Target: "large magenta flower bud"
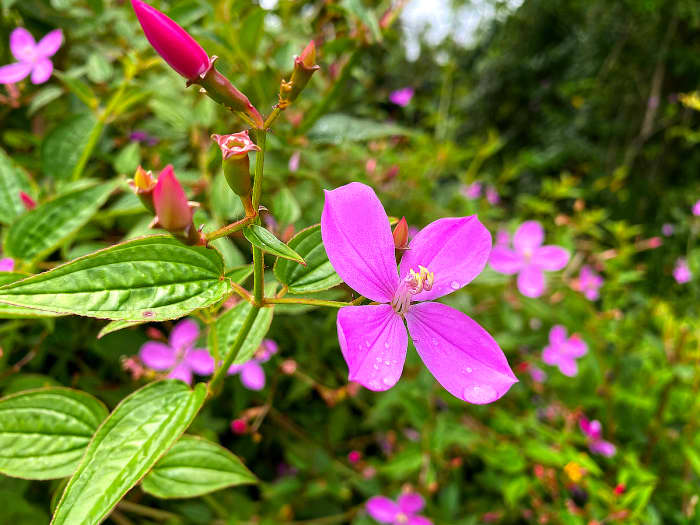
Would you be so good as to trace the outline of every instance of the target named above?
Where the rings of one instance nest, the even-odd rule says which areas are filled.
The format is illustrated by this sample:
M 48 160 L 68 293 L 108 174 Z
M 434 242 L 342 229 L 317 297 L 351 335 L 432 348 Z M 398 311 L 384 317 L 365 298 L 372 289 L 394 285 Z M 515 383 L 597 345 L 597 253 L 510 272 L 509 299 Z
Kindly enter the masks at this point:
M 132 6 L 149 42 L 162 58 L 178 73 L 189 80 L 194 80 L 210 68 L 211 62 L 205 50 L 178 24 L 161 12 L 139 0 L 131 0 Z
M 174 234 L 181 234 L 191 226 L 193 213 L 192 209 L 188 201 L 184 190 L 175 176 L 172 165 L 168 165 L 160 174 L 153 190 L 153 201 L 157 217 L 157 223 L 163 228 Z

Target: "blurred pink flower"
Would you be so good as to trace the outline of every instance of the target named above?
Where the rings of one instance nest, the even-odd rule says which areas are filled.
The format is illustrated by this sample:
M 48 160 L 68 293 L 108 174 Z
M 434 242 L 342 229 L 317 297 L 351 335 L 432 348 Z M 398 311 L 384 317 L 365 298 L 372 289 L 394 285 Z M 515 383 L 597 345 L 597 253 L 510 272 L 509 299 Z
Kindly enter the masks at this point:
M 5 272 L 12 272 L 14 269 L 15 264 L 14 259 L 10 258 L 3 258 L 1 259 L 0 260 L 0 271 Z
M 293 173 L 297 171 L 299 167 L 300 161 L 300 151 L 297 150 L 292 153 L 288 162 L 288 167 L 289 171 Z
M 374 173 L 376 169 L 377 165 L 377 160 L 374 158 L 370 158 L 366 160 L 365 167 L 366 172 L 370 175 Z
M 550 330 L 549 337 L 549 345 L 544 348 L 542 354 L 542 360 L 549 365 L 558 367 L 561 373 L 567 376 L 572 377 L 577 375 L 578 369 L 576 359 L 586 354 L 588 349 L 586 344 L 576 333 L 568 338 L 566 328 L 561 325 L 556 325 Z
M 491 204 L 494 205 L 498 204 L 500 201 L 500 197 L 495 187 L 493 186 L 487 186 L 485 193 L 487 201 Z
M 692 210 L 693 215 L 698 216 L 700 216 L 700 200 L 699 200 L 693 205 Z
M 138 352 L 143 363 L 148 367 L 157 371 L 168 371 L 167 377 L 179 379 L 191 385 L 193 373 L 204 376 L 212 374 L 214 370 L 214 360 L 206 349 L 193 347 L 199 336 L 199 328 L 196 322 L 186 319 L 174 326 L 170 334 L 168 344 L 152 340 L 143 344 Z
M 150 146 L 155 146 L 159 142 L 158 138 L 151 135 L 148 132 L 140 130 L 134 130 L 129 136 L 129 140 L 133 142 L 144 143 Z
M 393 103 L 402 107 L 406 106 L 410 103 L 412 98 L 414 94 L 414 89 L 410 87 L 406 87 L 393 91 L 389 96 L 389 100 Z
M 472 200 L 476 199 L 480 197 L 482 192 L 482 184 L 478 182 L 474 182 L 467 186 L 462 186 L 460 191 L 467 199 Z
M 602 439 L 602 426 L 598 420 L 589 421 L 585 416 L 581 416 L 579 420 L 579 425 L 582 431 L 589 441 L 589 447 L 592 452 L 608 457 L 614 456 L 616 452 L 616 448 L 613 444 Z
M 599 299 L 599 288 L 603 285 L 604 281 L 602 277 L 595 272 L 590 266 L 585 265 L 581 268 L 579 277 L 572 282 L 572 288 L 577 291 L 583 293 L 586 298 L 592 301 Z
M 497 232 L 496 237 L 496 245 L 503 245 L 507 246 L 510 242 L 510 236 L 507 230 L 502 229 Z
M 531 365 L 528 369 L 532 379 L 537 383 L 543 383 L 547 378 L 547 374 L 543 370 L 539 368 Z
M 425 503 L 421 495 L 409 492 L 399 496 L 396 502 L 388 498 L 381 496 L 375 496 L 369 499 L 366 504 L 366 509 L 369 515 L 377 521 L 383 523 L 397 525 L 432 525 L 432 521 L 422 516 L 416 514 L 424 508 Z
M 362 454 L 361 452 L 356 450 L 352 450 L 352 451 L 348 453 L 348 460 L 351 464 L 355 464 L 359 462 L 362 458 Z
M 351 183 L 326 193 L 321 222 L 322 239 L 332 266 L 346 284 L 367 298 L 381 304 L 343 307 L 338 311 L 337 324 L 340 347 L 349 369 L 349 380 L 358 382 L 370 390 L 383 391 L 393 387 L 400 378 L 405 361 L 408 340 L 404 319 L 421 359 L 441 385 L 459 399 L 478 404 L 490 403 L 504 395 L 517 380 L 498 344 L 483 328 L 463 313 L 433 300 L 456 291 L 465 286 L 484 269 L 491 246 L 491 235 L 475 216 L 439 219 L 422 229 L 410 243 L 401 260 L 399 274 L 397 268 L 393 236 L 387 215 L 372 188 L 360 183 Z
M 692 274 L 688 266 L 687 261 L 683 258 L 679 258 L 676 262 L 675 267 L 673 271 L 673 276 L 678 284 L 684 284 L 690 281 L 692 277 Z
M 58 29 L 50 32 L 37 43 L 31 33 L 22 27 L 18 27 L 11 32 L 10 39 L 10 49 L 17 62 L 0 67 L 0 83 L 7 84 L 19 82 L 31 74 L 30 80 L 34 84 L 42 84 L 49 79 L 53 71 L 53 64 L 50 59 L 58 50 L 62 44 L 63 40 L 62 30 Z
M 26 210 L 30 211 L 34 209 L 36 207 L 36 203 L 35 200 L 31 198 L 28 194 L 23 191 L 19 192 L 20 199 Z
M 253 358 L 242 364 L 235 364 L 230 366 L 227 373 L 231 375 L 239 374 L 241 382 L 247 389 L 257 391 L 261 390 L 265 385 L 265 375 L 261 363 L 267 362 L 278 350 L 278 346 L 273 340 L 265 339 L 260 346 Z
M 518 228 L 513 237 L 514 251 L 504 245 L 496 245 L 491 252 L 489 263 L 494 270 L 507 275 L 518 273 L 517 285 L 520 292 L 527 297 L 538 297 L 544 292 L 545 286 L 544 271 L 555 271 L 563 269 L 569 261 L 569 252 L 563 248 L 555 245 L 542 245 L 544 238 L 544 231 L 540 223 L 536 221 L 526 221 Z
M 662 234 L 667 237 L 672 236 L 675 230 L 675 229 L 673 225 L 674 224 L 666 223 L 662 225 Z

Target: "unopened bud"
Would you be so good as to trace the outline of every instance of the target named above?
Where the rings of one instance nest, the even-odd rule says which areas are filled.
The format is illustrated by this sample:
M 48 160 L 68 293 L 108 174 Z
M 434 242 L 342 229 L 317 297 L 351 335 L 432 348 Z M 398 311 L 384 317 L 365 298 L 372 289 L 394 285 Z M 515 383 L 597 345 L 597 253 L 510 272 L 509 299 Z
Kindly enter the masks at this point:
M 168 165 L 161 173 L 153 190 L 153 202 L 157 218 L 158 224 L 163 228 L 174 234 L 181 234 L 192 225 L 192 217 L 193 213 L 184 191 L 178 180 L 175 176 L 172 165 Z
M 233 433 L 239 435 L 246 433 L 248 428 L 246 420 L 242 419 L 236 419 L 231 422 L 230 426 Z
M 295 57 L 294 62 L 294 70 L 291 78 L 289 82 L 282 82 L 280 93 L 280 104 L 285 106 L 294 101 L 305 88 L 314 72 L 321 67 L 315 64 L 316 56 L 315 42 L 312 39 L 299 56 Z
M 26 210 L 30 211 L 34 209 L 36 207 L 36 203 L 35 200 L 31 198 L 28 194 L 23 191 L 19 192 L 20 199 Z
M 395 227 L 393 233 L 394 244 L 396 249 L 403 249 L 407 248 L 408 240 L 408 225 L 405 217 L 402 217 Z
M 251 186 L 249 164 L 249 153 L 252 151 L 259 151 L 260 149 L 249 137 L 247 130 L 236 133 L 227 135 L 219 135 L 215 134 L 210 137 L 220 146 L 222 154 L 222 164 L 225 177 L 230 188 L 238 195 L 242 197 L 249 195 L 251 190 Z
M 155 213 L 155 208 L 153 202 L 153 191 L 156 185 L 156 180 L 152 175 L 150 171 L 146 171 L 139 165 L 132 181 L 129 181 L 129 185 L 139 198 L 144 206 L 153 213 Z

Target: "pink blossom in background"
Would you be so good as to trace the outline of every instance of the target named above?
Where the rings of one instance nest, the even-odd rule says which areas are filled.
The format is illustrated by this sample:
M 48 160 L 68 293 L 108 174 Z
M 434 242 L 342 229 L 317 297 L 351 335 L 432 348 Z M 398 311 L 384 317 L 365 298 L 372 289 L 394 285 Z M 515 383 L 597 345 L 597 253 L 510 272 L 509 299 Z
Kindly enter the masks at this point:
M 496 245 L 502 245 L 507 246 L 510 242 L 510 236 L 507 230 L 502 229 L 497 232 L 496 237 Z
M 352 450 L 352 451 L 348 453 L 348 460 L 351 464 L 355 464 L 359 462 L 362 458 L 362 454 L 361 452 L 356 450 Z
M 19 192 L 20 199 L 26 210 L 30 211 L 34 209 L 36 207 L 36 203 L 35 200 L 31 198 L 28 194 L 23 191 Z
M 375 496 L 369 499 L 366 504 L 366 509 L 369 515 L 379 523 L 398 525 L 433 525 L 430 520 L 417 514 L 424 508 L 425 502 L 420 494 L 407 492 L 399 496 L 396 502 L 388 498 L 381 496 Z
M 0 259 L 0 271 L 5 272 L 11 272 L 14 270 L 15 262 L 14 264 L 14 259 L 10 258 L 4 258 Z
M 692 210 L 693 215 L 698 216 L 700 216 L 700 200 L 699 200 L 693 205 Z
M 143 344 L 138 352 L 143 363 L 148 367 L 157 371 L 168 371 L 167 377 L 181 380 L 189 384 L 192 384 L 193 374 L 205 376 L 212 374 L 214 370 L 214 361 L 207 350 L 202 348 L 193 348 L 199 336 L 199 328 L 196 322 L 185 318 L 174 326 L 170 334 L 168 344 L 152 340 Z
M 129 140 L 133 142 L 144 143 L 149 146 L 154 146 L 160 142 L 158 138 L 151 135 L 145 131 L 139 130 L 134 130 L 129 136 Z
M 550 330 L 549 337 L 549 345 L 545 347 L 542 353 L 542 361 L 549 365 L 558 367 L 561 373 L 567 376 L 572 377 L 577 375 L 578 369 L 576 359 L 586 354 L 588 349 L 586 344 L 576 333 L 567 339 L 567 331 L 565 327 L 561 325 L 556 325 Z
M 42 84 L 49 79 L 53 71 L 53 64 L 50 59 L 58 50 L 62 44 L 63 40 L 62 30 L 58 29 L 50 32 L 37 43 L 31 33 L 22 27 L 18 27 L 11 32 L 10 39 L 10 49 L 17 62 L 0 67 L 0 83 L 7 84 L 19 82 L 31 74 L 30 80 L 34 84 Z
M 289 171 L 293 173 L 297 171 L 299 167 L 300 161 L 300 151 L 296 150 L 291 156 L 288 162 L 288 167 Z
M 673 272 L 673 276 L 678 284 L 684 284 L 690 281 L 692 277 L 692 274 L 688 266 L 687 261 L 683 258 L 679 258 L 676 262 Z
M 414 89 L 410 87 L 407 87 L 393 91 L 389 96 L 389 100 L 393 103 L 402 107 L 407 106 L 411 101 L 414 95 Z
M 485 195 L 487 200 L 490 204 L 495 205 L 500 202 L 500 197 L 495 187 L 493 186 L 487 186 L 485 191 Z
M 247 389 L 257 391 L 261 390 L 265 385 L 265 374 L 261 364 L 268 361 L 278 350 L 277 344 L 271 339 L 264 340 L 253 358 L 242 364 L 237 364 L 231 365 L 227 373 L 231 375 L 239 374 L 241 382 Z
M 662 234 L 667 237 L 672 236 L 675 230 L 675 229 L 673 225 L 674 224 L 666 223 L 662 225 Z
M 365 167 L 366 172 L 370 175 L 374 173 L 376 169 L 377 165 L 377 160 L 374 158 L 370 158 L 366 160 Z
M 360 183 L 352 183 L 326 192 L 321 224 L 322 238 L 331 264 L 346 284 L 362 295 L 381 304 L 343 307 L 338 311 L 337 328 L 341 350 L 349 369 L 349 381 L 356 381 L 372 391 L 384 391 L 394 386 L 401 376 L 406 356 L 408 340 L 404 319 L 420 357 L 438 382 L 453 395 L 468 402 L 480 404 L 493 402 L 505 394 L 517 380 L 499 346 L 483 328 L 463 313 L 433 300 L 456 291 L 465 286 L 484 269 L 491 247 L 491 235 L 475 216 L 439 219 L 420 230 L 410 243 L 401 260 L 399 273 L 396 265 L 394 241 L 387 215 L 372 188 Z
M 584 294 L 587 299 L 594 301 L 599 298 L 599 288 L 603 285 L 604 281 L 602 277 L 595 272 L 590 266 L 584 265 L 581 269 L 578 278 L 573 281 L 572 286 L 573 289 Z
M 616 451 L 616 447 L 611 443 L 602 439 L 602 426 L 598 420 L 589 421 L 584 415 L 579 420 L 579 425 L 582 431 L 589 441 L 589 449 L 593 452 L 608 457 L 615 455 Z
M 539 368 L 534 366 L 529 366 L 528 370 L 533 381 L 537 383 L 543 383 L 547 378 L 547 374 L 543 370 Z
M 491 252 L 489 263 L 494 270 L 507 275 L 518 274 L 517 285 L 520 292 L 525 296 L 535 298 L 541 296 L 545 289 L 545 282 L 544 271 L 555 271 L 563 269 L 569 261 L 569 252 L 563 248 L 555 245 L 548 245 L 542 246 L 544 238 L 544 231 L 541 224 L 536 221 L 526 221 L 518 228 L 513 237 L 514 251 L 503 245 L 496 245 Z
M 480 197 L 482 192 L 482 184 L 478 182 L 474 182 L 471 184 L 466 186 L 462 186 L 460 191 L 467 199 L 472 200 L 476 199 Z

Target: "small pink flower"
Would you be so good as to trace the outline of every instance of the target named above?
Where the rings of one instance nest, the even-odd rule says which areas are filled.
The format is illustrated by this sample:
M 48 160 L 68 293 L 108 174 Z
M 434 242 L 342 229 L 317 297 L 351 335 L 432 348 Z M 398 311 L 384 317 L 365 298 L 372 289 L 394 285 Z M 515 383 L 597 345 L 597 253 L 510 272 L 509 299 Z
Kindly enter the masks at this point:
M 586 298 L 592 301 L 599 299 L 599 289 L 603 284 L 604 281 L 602 277 L 595 272 L 590 266 L 584 265 L 581 269 L 579 276 L 572 284 L 572 288 L 577 291 L 583 293 Z
M 568 338 L 566 328 L 561 325 L 555 325 L 551 330 L 549 334 L 549 345 L 545 347 L 542 353 L 542 360 L 549 365 L 558 367 L 561 373 L 567 376 L 572 377 L 577 375 L 578 369 L 576 359 L 583 356 L 587 353 L 587 345 L 576 333 Z
M 377 160 L 374 158 L 370 158 L 366 160 L 365 167 L 366 172 L 370 175 L 374 173 L 376 169 L 377 165 Z
M 351 464 L 355 464 L 359 462 L 362 458 L 362 453 L 356 450 L 352 450 L 352 451 L 348 453 L 348 460 Z
M 326 193 L 321 222 L 322 239 L 332 266 L 347 285 L 362 295 L 380 304 L 342 307 L 338 312 L 337 325 L 340 347 L 349 369 L 348 381 L 356 381 L 372 391 L 384 391 L 394 386 L 401 376 L 406 356 L 408 337 L 404 321 L 422 360 L 441 385 L 459 399 L 478 404 L 490 403 L 504 395 L 517 380 L 498 344 L 483 328 L 463 313 L 433 300 L 456 291 L 468 284 L 484 269 L 491 247 L 491 235 L 475 216 L 439 219 L 421 230 L 410 243 L 402 258 L 397 272 L 394 241 L 386 212 L 373 190 L 362 183 L 352 183 Z
M 700 200 L 699 200 L 693 205 L 692 210 L 693 215 L 698 216 L 700 216 Z
M 616 451 L 616 447 L 611 443 L 602 439 L 602 426 L 598 420 L 589 421 L 585 416 L 581 416 L 579 423 L 581 430 L 587 437 L 589 441 L 589 447 L 592 452 L 608 457 L 615 455 Z
M 10 258 L 3 258 L 1 259 L 0 260 L 0 271 L 3 272 L 12 272 L 14 269 L 15 264 L 14 259 Z
M 294 173 L 299 170 L 300 158 L 300 151 L 296 150 L 298 151 L 294 151 L 290 158 L 288 162 L 288 168 L 290 172 Z
M 381 496 L 375 496 L 369 499 L 366 504 L 366 510 L 370 516 L 380 523 L 399 525 L 433 525 L 430 520 L 417 514 L 424 508 L 425 502 L 420 494 L 408 492 L 399 496 L 396 502 L 388 498 Z
M 277 344 L 273 340 L 265 339 L 253 358 L 242 364 L 237 364 L 231 365 L 227 373 L 231 375 L 239 374 L 241 382 L 247 389 L 257 391 L 261 390 L 265 385 L 265 375 L 261 363 L 267 362 L 278 350 Z
M 31 198 L 28 194 L 23 191 L 19 192 L 20 199 L 26 210 L 30 211 L 34 209 L 36 207 L 36 203 L 35 200 Z
M 58 50 L 62 44 L 63 40 L 62 30 L 58 29 L 50 32 L 37 43 L 32 35 L 26 29 L 18 27 L 10 34 L 10 50 L 18 62 L 0 67 L 0 83 L 7 84 L 19 82 L 31 74 L 31 83 L 36 84 L 42 84 L 49 79 L 53 71 L 53 64 L 50 59 Z
M 688 266 L 687 261 L 683 258 L 679 258 L 676 262 L 675 267 L 673 271 L 673 276 L 678 284 L 684 284 L 690 281 L 692 277 L 692 274 Z
M 231 429 L 234 434 L 241 435 L 246 433 L 248 429 L 247 421 L 244 419 L 236 419 L 232 421 L 230 425 Z
M 250 139 L 248 130 L 244 130 L 236 133 L 223 135 L 215 134 L 211 135 L 212 140 L 218 144 L 221 150 L 223 159 L 247 157 L 250 152 L 255 152 L 260 151 L 260 147 L 258 146 Z
M 493 186 L 487 186 L 485 193 L 487 201 L 491 204 L 494 205 L 498 204 L 500 201 L 500 197 L 495 187 Z
M 193 347 L 199 336 L 199 328 L 196 322 L 186 319 L 174 326 L 170 334 L 168 344 L 157 341 L 149 341 L 143 344 L 138 352 L 143 363 L 148 367 L 157 371 L 168 371 L 167 377 L 179 379 L 191 385 L 193 373 L 204 376 L 212 374 L 214 370 L 214 360 L 206 349 Z
M 541 224 L 536 221 L 526 221 L 518 228 L 513 237 L 514 251 L 503 245 L 498 245 L 493 248 L 488 262 L 495 271 L 505 274 L 518 274 L 517 283 L 519 291 L 525 296 L 535 298 L 541 296 L 545 289 L 545 282 L 544 271 L 557 271 L 563 269 L 569 261 L 569 252 L 563 248 L 555 245 L 548 245 L 542 246 L 544 238 L 544 231 Z
M 547 378 L 547 374 L 540 368 L 533 366 L 528 367 L 530 375 L 534 382 L 539 383 L 543 383 Z
M 408 105 L 411 101 L 414 95 L 414 89 L 410 87 L 406 87 L 394 91 L 390 94 L 389 99 L 391 102 L 399 106 L 404 107 Z
M 467 199 L 472 200 L 476 199 L 480 197 L 482 192 L 482 184 L 478 182 L 474 182 L 467 186 L 463 186 L 460 191 Z
M 507 230 L 502 229 L 497 232 L 496 237 L 496 245 L 499 246 L 508 246 L 510 242 L 510 236 Z
M 662 225 L 662 234 L 667 237 L 672 236 L 675 230 L 674 225 L 669 223 L 666 223 Z

